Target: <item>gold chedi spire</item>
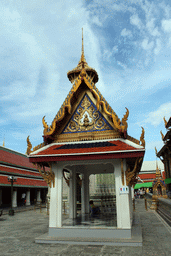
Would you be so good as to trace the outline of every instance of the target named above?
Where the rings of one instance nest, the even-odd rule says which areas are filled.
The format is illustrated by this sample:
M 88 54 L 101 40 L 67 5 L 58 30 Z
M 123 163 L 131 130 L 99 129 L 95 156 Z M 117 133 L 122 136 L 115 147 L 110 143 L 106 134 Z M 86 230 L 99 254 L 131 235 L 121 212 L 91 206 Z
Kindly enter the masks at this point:
M 3 142 L 3 147 L 5 147 L 5 136 Z
M 158 165 L 157 163 L 156 174 L 156 178 L 161 178 L 161 172 L 159 168 L 158 169 Z
M 99 82 L 98 81 L 98 75 L 95 69 L 92 68 L 88 66 L 88 65 L 85 59 L 84 51 L 84 47 L 83 32 L 83 27 L 82 30 L 82 42 L 81 57 L 79 62 L 76 68 L 75 68 L 70 71 L 69 70 L 67 74 L 69 81 L 70 79 L 71 83 L 73 83 L 75 79 L 79 76 L 82 70 L 84 69 L 84 70 L 92 80 L 95 83 Z

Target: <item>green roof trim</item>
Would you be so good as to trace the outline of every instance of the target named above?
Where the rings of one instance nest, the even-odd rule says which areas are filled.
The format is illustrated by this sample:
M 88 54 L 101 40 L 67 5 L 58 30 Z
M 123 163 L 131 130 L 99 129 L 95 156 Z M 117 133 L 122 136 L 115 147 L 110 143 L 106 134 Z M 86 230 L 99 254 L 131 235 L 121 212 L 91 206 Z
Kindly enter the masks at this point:
M 18 177 L 23 178 L 27 177 L 28 178 L 38 179 L 39 180 L 43 180 L 43 177 L 41 176 L 32 175 L 28 174 L 21 174 L 13 172 L 1 171 L 0 169 L 0 174 L 4 174 L 8 176 L 12 175 Z
M 147 182 L 145 183 L 137 183 L 134 187 L 134 189 L 139 189 L 144 187 L 147 188 L 152 187 L 152 182 Z
M 31 188 L 48 188 L 48 184 L 47 186 L 39 186 L 25 185 L 15 185 L 15 183 L 13 187 L 16 188 L 14 187 L 19 187 L 26 188 L 24 187 Z M 0 187 L 11 187 L 11 184 L 6 184 L 0 183 Z
M 152 182 L 148 182 L 144 183 L 137 183 L 134 187 L 134 189 L 139 189 L 145 187 L 146 188 L 153 187 L 152 184 Z M 165 184 L 170 184 L 171 182 L 171 178 L 166 179 L 164 180 L 165 182 Z
M 8 167 L 9 166 L 19 168 L 26 170 L 31 170 L 35 171 L 39 173 L 38 169 L 30 167 L 22 166 L 23 165 L 18 165 L 6 162 L 2 161 L 0 161 L 0 164 L 4 165 L 4 167 Z
M 165 182 L 165 184 L 170 184 L 171 182 L 171 178 L 168 178 L 164 180 Z

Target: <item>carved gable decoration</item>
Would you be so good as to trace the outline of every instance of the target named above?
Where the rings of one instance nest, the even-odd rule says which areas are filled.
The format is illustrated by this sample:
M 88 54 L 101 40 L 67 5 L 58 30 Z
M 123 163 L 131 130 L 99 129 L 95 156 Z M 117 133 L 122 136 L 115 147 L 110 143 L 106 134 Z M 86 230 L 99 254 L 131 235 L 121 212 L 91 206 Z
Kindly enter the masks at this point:
M 85 94 L 83 98 L 77 108 L 72 117 L 64 129 L 62 133 L 63 134 L 72 133 L 87 132 L 100 131 L 113 130 L 113 128 L 111 126 L 99 111 L 98 112 L 96 107 L 87 94 Z

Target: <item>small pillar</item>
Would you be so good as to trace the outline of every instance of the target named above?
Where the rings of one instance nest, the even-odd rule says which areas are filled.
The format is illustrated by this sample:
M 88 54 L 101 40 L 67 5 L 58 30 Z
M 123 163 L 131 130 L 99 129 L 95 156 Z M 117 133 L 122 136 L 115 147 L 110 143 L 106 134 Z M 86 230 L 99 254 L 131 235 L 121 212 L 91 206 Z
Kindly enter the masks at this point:
M 130 185 L 129 187 L 129 201 L 130 211 L 131 225 L 132 227 L 133 215 L 133 198 L 132 189 L 133 189 Z
M 115 186 L 116 190 L 116 200 L 117 218 L 117 228 L 126 229 L 130 229 L 131 227 L 131 221 L 130 204 L 130 192 L 124 194 L 120 193 L 120 189 L 123 185 L 122 181 L 121 162 L 121 160 L 119 159 L 114 162 Z M 126 161 L 124 158 L 123 163 L 124 181 L 124 186 L 126 186 L 125 172 L 126 170 Z
M 13 192 L 12 203 L 12 207 L 17 207 L 17 189 L 14 189 Z
M 89 174 L 85 173 L 85 213 L 88 214 L 90 210 L 89 207 Z
M 135 188 L 131 187 L 131 191 L 132 199 L 134 199 L 134 189 Z
M 0 207 L 2 204 L 2 189 L 0 189 Z
M 53 163 L 52 166 L 52 171 L 54 172 L 55 176 L 55 185 L 53 188 L 53 183 L 50 190 L 50 201 L 49 226 L 49 233 L 50 235 L 53 229 L 53 228 L 57 228 L 62 227 L 62 198 L 63 180 L 63 165 L 60 163 Z
M 69 218 L 73 218 L 72 219 L 76 218 L 77 214 L 76 209 L 77 211 L 76 192 L 76 171 L 73 169 L 71 173 L 70 182 L 69 198 Z
M 85 189 L 86 191 L 85 184 L 85 174 L 83 174 L 82 176 L 82 180 L 81 195 L 81 212 L 84 216 L 85 212 L 85 206 L 86 208 L 85 203 L 85 191 L 86 193 Z
M 29 188 L 26 192 L 26 206 L 30 206 L 30 190 Z
M 40 203 L 41 201 L 41 190 L 39 190 L 41 189 L 37 190 L 37 203 Z

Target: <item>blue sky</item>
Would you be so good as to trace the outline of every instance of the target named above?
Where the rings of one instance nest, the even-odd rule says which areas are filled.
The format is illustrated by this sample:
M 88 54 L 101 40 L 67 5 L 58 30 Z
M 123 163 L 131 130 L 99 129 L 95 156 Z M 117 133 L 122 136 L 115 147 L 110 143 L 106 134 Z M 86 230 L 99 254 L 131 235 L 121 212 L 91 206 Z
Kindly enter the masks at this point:
M 0 82 L 1 86 L 0 101 L 0 140 L 1 146 L 5 135 L 5 147 L 24 153 L 26 152 L 26 139 L 29 134 L 33 147 L 42 142 L 43 127 L 42 118 L 45 114 L 47 123 L 50 124 L 62 104 L 72 85 L 67 78 L 67 72 L 77 66 L 81 53 L 81 28 L 84 28 L 84 36 L 85 56 L 89 65 L 97 70 L 99 77 L 99 81 L 96 85 L 105 98 L 120 118 L 124 115 L 126 106 L 130 112 L 128 122 L 128 134 L 139 139 L 141 134 L 141 125 L 145 130 L 146 149 L 145 160 L 156 160 L 154 148 L 156 146 L 158 150 L 163 146 L 160 130 L 166 133 L 163 120 L 164 115 L 167 121 L 171 115 L 171 91 L 170 87 L 171 79 L 171 5 L 170 1 L 112 0 L 85 1 L 81 0 L 68 1 L 22 0 L 12 1 L 0 0 L 0 7 Z

